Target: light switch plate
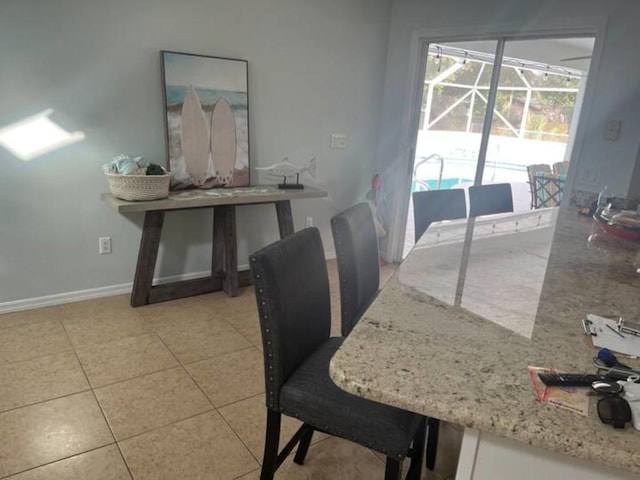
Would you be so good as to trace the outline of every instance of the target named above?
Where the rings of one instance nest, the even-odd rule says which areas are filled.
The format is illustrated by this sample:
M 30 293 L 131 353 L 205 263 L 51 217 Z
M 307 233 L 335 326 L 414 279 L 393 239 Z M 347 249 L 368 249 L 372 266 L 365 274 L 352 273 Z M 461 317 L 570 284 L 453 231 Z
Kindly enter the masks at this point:
M 605 129 L 604 138 L 610 141 L 614 141 L 618 140 L 620 133 L 622 121 L 620 120 L 613 119 L 607 121 Z
M 346 148 L 347 136 L 344 134 L 331 134 L 330 141 L 330 148 L 339 149 Z
M 586 166 L 582 168 L 579 183 L 586 185 L 597 185 L 599 178 L 599 168 L 596 166 Z

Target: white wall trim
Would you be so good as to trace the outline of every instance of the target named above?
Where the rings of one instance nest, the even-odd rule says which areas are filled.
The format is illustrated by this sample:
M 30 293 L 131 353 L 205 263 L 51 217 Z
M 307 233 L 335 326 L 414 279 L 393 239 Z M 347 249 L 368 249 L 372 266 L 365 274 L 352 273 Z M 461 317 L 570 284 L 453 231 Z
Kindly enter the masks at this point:
M 2 314 L 70 303 L 86 300 L 123 294 L 128 294 L 132 291 L 133 281 L 128 283 L 118 284 L 108 286 L 69 292 L 0 303 L 0 314 Z M 172 282 L 196 279 L 208 276 L 211 272 L 205 271 L 184 274 L 154 278 L 154 284 L 164 284 Z M 331 260 L 336 258 L 335 251 L 325 252 L 325 259 Z M 238 270 L 245 270 L 249 269 L 249 264 L 238 265 Z
M 455 480 L 472 480 L 480 439 L 480 431 L 465 427 L 457 468 Z

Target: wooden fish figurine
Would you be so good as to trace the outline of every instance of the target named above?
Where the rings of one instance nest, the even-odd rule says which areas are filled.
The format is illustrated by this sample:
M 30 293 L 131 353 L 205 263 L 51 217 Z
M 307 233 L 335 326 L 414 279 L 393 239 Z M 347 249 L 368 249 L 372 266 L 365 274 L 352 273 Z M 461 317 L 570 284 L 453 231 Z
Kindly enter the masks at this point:
M 312 177 L 315 178 L 316 172 L 316 158 L 312 157 L 307 165 L 299 165 L 289 161 L 288 157 L 284 157 L 282 161 L 267 167 L 256 167 L 255 170 L 263 171 L 275 177 L 290 177 L 294 176 L 298 177 L 302 174 L 306 172 Z

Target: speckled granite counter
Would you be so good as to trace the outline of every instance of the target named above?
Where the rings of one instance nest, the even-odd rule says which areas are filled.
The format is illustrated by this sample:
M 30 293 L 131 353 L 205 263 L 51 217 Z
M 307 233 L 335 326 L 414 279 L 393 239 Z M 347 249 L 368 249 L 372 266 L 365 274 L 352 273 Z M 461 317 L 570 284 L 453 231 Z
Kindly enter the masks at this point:
M 514 332 L 463 308 L 454 307 L 402 282 L 405 265 L 415 268 L 420 259 L 419 251 L 412 252 L 398 272 L 385 287 L 331 362 L 331 376 L 340 387 L 357 395 L 535 446 L 631 472 L 640 473 L 640 433 L 628 425 L 625 430 L 616 430 L 599 422 L 593 403 L 587 418 L 537 402 L 527 374 L 527 365 L 552 366 L 561 371 L 593 372 L 592 357 L 594 353 L 586 344 L 579 320 L 586 312 L 637 319 L 640 275 L 636 273 L 639 244 L 623 245 L 598 238 L 590 219 L 580 218 L 571 209 L 560 214 L 550 251 L 534 325 L 529 335 Z M 630 361 L 632 366 L 640 367 L 639 361 Z M 512 272 L 504 271 L 507 279 Z

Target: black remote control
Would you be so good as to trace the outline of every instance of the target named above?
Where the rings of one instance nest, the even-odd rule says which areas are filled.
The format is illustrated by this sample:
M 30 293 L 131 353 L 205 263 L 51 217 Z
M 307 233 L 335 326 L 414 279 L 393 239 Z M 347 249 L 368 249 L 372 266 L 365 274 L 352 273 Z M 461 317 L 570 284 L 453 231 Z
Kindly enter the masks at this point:
M 604 376 L 592 374 L 568 373 L 539 373 L 538 376 L 543 383 L 548 386 L 564 386 L 568 387 L 572 386 L 579 387 L 589 387 L 595 381 L 600 381 L 605 379 Z

